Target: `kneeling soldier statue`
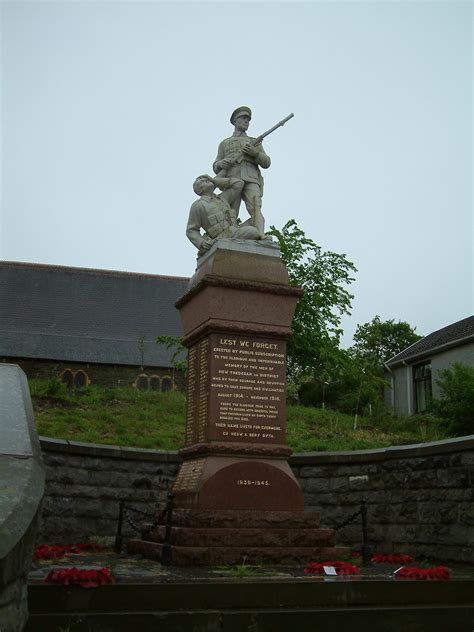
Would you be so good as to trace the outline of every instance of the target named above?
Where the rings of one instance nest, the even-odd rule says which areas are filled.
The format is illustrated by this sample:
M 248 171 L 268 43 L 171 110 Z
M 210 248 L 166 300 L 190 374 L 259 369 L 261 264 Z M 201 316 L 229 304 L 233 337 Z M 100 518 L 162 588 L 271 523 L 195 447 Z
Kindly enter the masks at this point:
M 199 249 L 198 256 L 202 256 L 218 238 L 250 239 L 255 240 L 260 239 L 260 231 L 254 226 L 250 224 L 250 219 L 239 225 L 237 221 L 237 211 L 231 206 L 234 201 L 241 193 L 244 185 L 243 181 L 237 178 L 216 177 L 212 178 L 207 175 L 201 175 L 194 182 L 193 189 L 200 198 L 193 203 L 190 210 L 186 233 L 191 242 Z M 213 191 L 217 186 L 224 191 L 217 196 Z M 204 235 L 200 232 L 203 228 Z

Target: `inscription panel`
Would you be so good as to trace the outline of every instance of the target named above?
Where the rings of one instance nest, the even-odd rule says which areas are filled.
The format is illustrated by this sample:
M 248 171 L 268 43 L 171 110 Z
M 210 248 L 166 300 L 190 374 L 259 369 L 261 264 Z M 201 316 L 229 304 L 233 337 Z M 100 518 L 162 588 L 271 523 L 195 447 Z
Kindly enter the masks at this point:
M 209 438 L 213 440 L 249 443 L 285 443 L 286 375 L 286 342 L 277 340 L 257 337 L 210 334 L 209 339 L 210 348 L 209 353 L 211 367 L 210 376 L 210 404 L 211 408 Z
M 198 349 L 199 345 L 193 345 L 188 351 L 187 385 L 186 396 L 186 416 L 185 439 L 185 445 L 189 445 L 193 443 L 194 435 L 194 429 L 196 424 L 197 408 L 197 382 L 198 360 Z
M 188 353 L 187 400 L 186 409 L 185 445 L 190 445 L 199 442 L 206 442 L 208 425 L 209 407 L 209 339 L 205 339 L 189 348 Z
M 179 492 L 184 491 L 188 492 L 196 490 L 204 467 L 205 458 L 184 462 L 181 467 L 177 478 L 173 487 L 173 492 Z

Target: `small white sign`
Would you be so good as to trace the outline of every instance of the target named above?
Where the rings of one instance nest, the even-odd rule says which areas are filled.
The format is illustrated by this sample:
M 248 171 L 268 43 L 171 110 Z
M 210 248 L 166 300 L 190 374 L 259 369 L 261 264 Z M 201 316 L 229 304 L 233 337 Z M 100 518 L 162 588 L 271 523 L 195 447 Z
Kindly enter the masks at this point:
M 337 576 L 337 572 L 334 566 L 323 566 L 324 571 L 326 575 L 331 576 Z

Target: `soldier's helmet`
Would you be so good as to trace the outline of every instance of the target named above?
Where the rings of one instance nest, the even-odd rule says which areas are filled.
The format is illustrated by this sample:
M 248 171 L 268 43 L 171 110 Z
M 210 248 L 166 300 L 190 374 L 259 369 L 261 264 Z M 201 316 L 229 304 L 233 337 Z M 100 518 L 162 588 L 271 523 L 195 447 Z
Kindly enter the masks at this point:
M 251 118 L 252 117 L 252 113 L 250 108 L 246 106 L 241 106 L 236 109 L 235 109 L 231 115 L 230 120 L 231 124 L 234 124 L 236 118 L 240 115 L 245 114 Z
M 206 174 L 201 174 L 203 175 L 198 176 L 194 182 L 193 184 L 193 188 L 194 192 L 198 195 L 201 195 L 203 191 L 203 185 L 204 185 L 208 184 L 206 183 L 211 181 L 211 180 L 210 176 Z

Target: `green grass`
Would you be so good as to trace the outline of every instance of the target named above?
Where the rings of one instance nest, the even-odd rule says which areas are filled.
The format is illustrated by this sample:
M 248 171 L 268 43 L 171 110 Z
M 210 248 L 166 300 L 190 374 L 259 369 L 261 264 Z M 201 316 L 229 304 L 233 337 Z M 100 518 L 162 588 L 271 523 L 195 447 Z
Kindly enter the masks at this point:
M 108 388 L 97 386 L 91 386 L 76 392 L 70 392 L 58 381 L 30 380 L 30 387 L 39 435 L 77 441 L 167 450 L 177 449 L 184 446 L 185 397 L 183 393 L 177 391 L 165 393 L 139 391 L 131 387 Z M 448 436 L 440 421 L 426 415 L 395 419 L 387 415 L 381 417 L 359 418 L 354 430 L 354 417 L 329 410 L 292 405 L 287 407 L 287 443 L 296 452 L 367 449 L 442 439 Z
M 74 393 L 63 389 L 51 396 L 48 382 L 37 380 L 30 380 L 30 387 L 38 430 L 39 434 L 52 437 L 79 441 L 167 450 L 176 449 L 184 444 L 184 425 L 185 403 L 183 394 L 178 392 L 161 393 L 157 392 L 143 392 L 130 387 L 107 388 L 98 386 L 90 387 Z
M 354 417 L 331 410 L 324 410 L 312 407 L 290 406 L 287 409 L 287 442 L 295 452 L 301 452 L 370 449 L 397 445 L 439 440 L 448 436 L 441 421 L 427 415 L 396 418 L 389 415 L 375 417 L 359 417 L 354 428 Z

